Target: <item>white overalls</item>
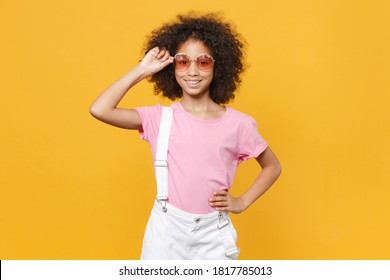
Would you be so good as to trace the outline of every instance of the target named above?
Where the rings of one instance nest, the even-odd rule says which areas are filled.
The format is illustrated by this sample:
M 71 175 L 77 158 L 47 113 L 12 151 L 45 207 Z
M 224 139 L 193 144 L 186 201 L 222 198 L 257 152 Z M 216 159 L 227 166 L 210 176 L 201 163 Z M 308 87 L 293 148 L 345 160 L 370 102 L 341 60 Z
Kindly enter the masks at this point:
M 207 214 L 203 214 L 199 215 L 186 212 L 175 207 L 166 202 L 168 198 L 168 170 L 167 155 L 170 130 L 173 115 L 171 107 L 163 107 L 157 145 L 155 164 L 155 169 L 157 185 L 157 196 L 145 232 L 141 257 L 141 260 L 173 260 L 178 259 L 185 260 L 200 259 L 198 260 L 225 259 L 237 259 L 240 250 L 236 247 L 237 235 L 228 213 L 224 211 L 217 211 Z

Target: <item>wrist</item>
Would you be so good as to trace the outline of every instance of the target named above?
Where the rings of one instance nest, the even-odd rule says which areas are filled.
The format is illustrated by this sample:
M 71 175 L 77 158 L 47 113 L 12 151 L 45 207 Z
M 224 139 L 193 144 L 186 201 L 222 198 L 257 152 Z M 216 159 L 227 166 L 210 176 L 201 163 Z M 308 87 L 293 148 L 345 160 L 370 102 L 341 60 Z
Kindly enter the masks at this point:
M 244 197 L 243 198 L 242 196 L 238 198 L 240 209 L 240 213 L 246 210 L 250 205 L 251 204 L 247 202 Z
M 141 62 L 140 62 L 130 71 L 133 72 L 137 78 L 138 81 L 142 80 L 152 74 L 145 68 L 145 67 L 141 65 Z

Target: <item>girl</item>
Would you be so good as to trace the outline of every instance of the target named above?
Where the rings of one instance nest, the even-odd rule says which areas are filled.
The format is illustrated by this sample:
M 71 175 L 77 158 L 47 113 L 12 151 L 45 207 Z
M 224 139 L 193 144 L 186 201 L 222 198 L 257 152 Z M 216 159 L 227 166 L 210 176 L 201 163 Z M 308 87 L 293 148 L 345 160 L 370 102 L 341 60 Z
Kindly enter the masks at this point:
M 91 105 L 90 112 L 95 118 L 112 125 L 127 129 L 138 130 L 142 138 L 150 143 L 156 167 L 158 195 L 145 232 L 141 259 L 237 259 L 239 251 L 236 246 L 237 235 L 228 214 L 230 212 L 237 214 L 243 212 L 269 188 L 280 175 L 281 169 L 279 162 L 265 141 L 258 133 L 256 123 L 253 118 L 224 105 L 234 98 L 234 92 L 241 81 L 239 76 L 243 71 L 243 44 L 238 34 L 234 32 L 230 24 L 222 21 L 214 13 L 202 16 L 179 16 L 175 22 L 168 24 L 153 32 L 148 42 L 145 56 L 135 67 L 105 90 Z M 172 100 L 180 98 L 179 102 L 173 103 L 168 110 L 160 105 L 131 109 L 125 109 L 116 107 L 128 90 L 146 77 L 154 83 L 155 93 L 161 93 Z M 245 193 L 238 197 L 233 197 L 229 192 L 239 163 L 250 158 L 255 158 L 261 167 L 261 172 Z M 167 160 L 155 157 L 162 153 L 157 146 L 162 144 L 159 134 L 169 138 L 168 146 L 162 157 L 167 154 Z M 172 111 L 172 120 L 163 121 L 168 113 Z

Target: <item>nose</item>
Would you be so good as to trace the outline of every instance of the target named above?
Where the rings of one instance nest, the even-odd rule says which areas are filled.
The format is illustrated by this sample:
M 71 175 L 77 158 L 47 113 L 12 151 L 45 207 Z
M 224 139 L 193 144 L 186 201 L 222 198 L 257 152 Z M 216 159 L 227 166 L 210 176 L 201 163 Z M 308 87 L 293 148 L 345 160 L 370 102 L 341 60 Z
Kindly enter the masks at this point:
M 197 61 L 190 61 L 190 64 L 188 70 L 188 75 L 193 76 L 195 76 L 199 74 L 199 70 L 197 65 L 196 62 Z

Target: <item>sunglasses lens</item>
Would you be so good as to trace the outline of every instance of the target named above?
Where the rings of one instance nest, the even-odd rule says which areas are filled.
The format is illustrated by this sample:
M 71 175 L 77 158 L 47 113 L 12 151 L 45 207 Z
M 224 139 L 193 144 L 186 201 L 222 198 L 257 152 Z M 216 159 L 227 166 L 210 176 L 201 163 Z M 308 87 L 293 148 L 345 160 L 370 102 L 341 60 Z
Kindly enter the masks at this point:
M 189 64 L 190 64 L 190 60 L 187 56 L 183 55 L 176 55 L 174 61 L 174 67 L 179 70 L 183 70 L 187 68 L 188 68 Z
M 201 54 L 196 60 L 196 64 L 199 69 L 205 71 L 210 70 L 213 66 L 214 62 L 213 58 L 209 55 L 205 54 Z M 190 65 L 192 60 L 185 54 L 176 54 L 174 58 L 174 67 L 178 70 L 184 70 L 188 69 Z
M 199 69 L 204 70 L 208 70 L 212 68 L 213 64 L 213 59 L 209 56 L 205 55 L 201 55 L 197 60 L 197 64 L 199 68 Z

